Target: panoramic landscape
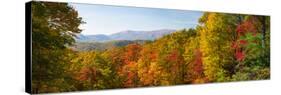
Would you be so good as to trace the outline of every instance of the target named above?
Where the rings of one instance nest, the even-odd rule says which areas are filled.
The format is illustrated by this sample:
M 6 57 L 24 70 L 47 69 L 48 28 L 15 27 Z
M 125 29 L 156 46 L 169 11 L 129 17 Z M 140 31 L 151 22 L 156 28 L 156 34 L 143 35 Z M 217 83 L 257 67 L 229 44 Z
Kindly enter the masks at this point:
M 51 93 L 77 91 L 81 91 L 128 88 L 183 85 L 229 82 L 256 80 L 266 80 L 270 79 L 270 16 L 224 13 L 165 9 L 147 8 L 127 7 L 87 4 L 65 3 L 45 2 L 33 1 L 31 9 L 32 23 L 32 93 Z

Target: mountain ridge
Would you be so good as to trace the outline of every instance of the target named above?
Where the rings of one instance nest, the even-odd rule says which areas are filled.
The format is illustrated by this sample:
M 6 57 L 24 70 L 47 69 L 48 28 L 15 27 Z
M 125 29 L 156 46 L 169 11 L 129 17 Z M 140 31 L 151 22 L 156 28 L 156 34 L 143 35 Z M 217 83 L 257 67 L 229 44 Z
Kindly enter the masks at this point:
M 78 34 L 76 40 L 76 41 L 81 42 L 103 42 L 115 40 L 132 40 L 130 41 L 137 40 L 154 40 L 168 34 L 172 34 L 170 33 L 177 31 L 174 29 L 157 29 L 159 30 L 144 31 L 128 30 L 118 32 L 113 34 L 107 35 L 103 34 L 89 35 Z

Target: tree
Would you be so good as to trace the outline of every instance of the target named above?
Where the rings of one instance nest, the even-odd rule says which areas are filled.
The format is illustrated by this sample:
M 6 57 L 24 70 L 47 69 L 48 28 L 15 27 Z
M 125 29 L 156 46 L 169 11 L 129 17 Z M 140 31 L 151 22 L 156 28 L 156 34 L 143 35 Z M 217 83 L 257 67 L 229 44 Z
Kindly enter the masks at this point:
M 136 87 L 138 84 L 137 67 L 137 62 L 139 58 L 140 54 L 139 51 L 143 50 L 142 49 L 142 47 L 138 44 L 130 44 L 125 47 L 125 51 L 123 56 L 124 64 L 122 68 L 122 72 L 121 76 L 125 78 L 124 81 L 124 87 Z
M 140 57 L 137 63 L 137 72 L 140 82 L 141 85 L 144 86 L 156 86 L 160 84 L 159 77 L 161 73 L 161 69 L 159 65 L 158 67 L 157 61 L 158 57 L 158 53 L 156 52 L 156 48 L 151 44 L 145 44 L 140 52 Z
M 68 58 L 72 50 L 65 48 L 70 45 L 74 42 L 74 34 L 82 31 L 78 27 L 82 22 L 81 17 L 78 17 L 78 12 L 73 8 L 66 3 L 61 3 L 39 2 L 32 2 L 32 14 L 31 12 L 32 18 L 32 93 L 54 92 L 63 91 L 68 91 L 72 88 L 66 88 L 67 82 L 66 83 L 67 76 L 64 72 L 64 66 L 70 62 Z
M 184 51 L 183 55 L 185 63 L 184 67 L 185 66 L 186 67 L 184 71 L 184 83 L 194 83 L 194 81 L 198 80 L 204 77 L 203 70 L 202 54 L 199 47 L 199 37 L 197 29 L 190 29 L 186 32 L 185 33 L 189 36 L 185 38 L 187 39 L 184 45 Z
M 269 31 L 269 27 L 264 27 L 269 23 L 264 21 L 266 17 L 258 16 L 246 15 L 242 22 L 238 25 L 236 31 L 238 35 L 238 38 L 233 47 L 236 51 L 236 58 L 239 64 L 235 67 L 236 72 L 233 76 L 233 81 L 244 80 L 249 80 L 268 79 L 269 77 L 269 65 L 270 59 L 269 55 L 270 55 L 269 49 L 269 45 L 266 43 L 269 43 L 269 38 L 264 38 L 270 33 L 265 31 Z
M 232 35 L 235 30 L 235 26 L 236 26 L 238 21 L 236 15 L 225 14 L 221 13 L 204 13 L 204 15 L 200 18 L 199 23 L 200 21 L 200 49 L 202 52 L 202 57 L 204 68 L 204 73 L 211 82 L 214 81 L 227 81 L 230 75 L 229 74 L 228 70 L 225 68 L 232 68 L 233 64 L 235 64 L 234 59 L 232 55 L 234 51 L 231 51 L 231 43 L 235 38 L 236 35 Z
M 106 89 L 115 87 L 117 86 L 113 83 L 117 82 L 114 80 L 115 76 L 114 68 L 112 64 L 109 60 L 107 60 L 104 54 L 105 53 L 103 53 L 96 51 L 89 51 L 87 52 L 79 52 L 77 56 L 72 61 L 73 63 L 71 64 L 70 71 L 73 72 L 74 72 L 73 75 L 75 79 L 79 81 L 76 86 L 77 89 L 84 90 L 102 89 Z

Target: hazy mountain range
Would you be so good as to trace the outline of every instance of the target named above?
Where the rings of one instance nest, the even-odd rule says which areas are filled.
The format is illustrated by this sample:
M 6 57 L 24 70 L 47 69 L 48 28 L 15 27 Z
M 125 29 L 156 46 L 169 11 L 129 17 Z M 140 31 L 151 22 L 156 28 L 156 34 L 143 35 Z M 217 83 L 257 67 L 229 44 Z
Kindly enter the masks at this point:
M 110 49 L 116 47 L 120 47 L 125 46 L 129 44 L 139 44 L 141 45 L 146 43 L 147 42 L 151 42 L 148 40 L 136 40 L 132 41 L 128 40 L 114 40 L 114 41 L 98 42 L 77 42 L 72 46 L 70 47 L 73 49 L 79 51 L 84 51 L 99 50 L 103 50 Z
M 169 29 L 159 29 L 161 30 L 145 31 L 138 31 L 130 30 L 118 32 L 110 35 L 105 35 L 101 34 L 95 35 L 83 35 L 81 34 L 77 35 L 77 39 L 75 39 L 79 42 L 102 42 L 118 40 L 153 40 L 176 31 L 177 30 Z

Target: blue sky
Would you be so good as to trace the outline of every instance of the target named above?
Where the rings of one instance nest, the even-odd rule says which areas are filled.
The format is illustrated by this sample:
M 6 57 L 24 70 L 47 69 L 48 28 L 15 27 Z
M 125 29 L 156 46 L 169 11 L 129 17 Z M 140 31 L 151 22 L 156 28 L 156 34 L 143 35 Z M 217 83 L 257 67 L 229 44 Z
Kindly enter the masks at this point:
M 101 34 L 105 34 L 107 35 L 122 31 L 129 30 L 133 30 L 146 31 L 162 29 L 176 29 L 191 28 L 195 27 L 198 23 L 198 18 L 204 13 L 197 11 L 191 11 L 175 10 L 165 9 L 145 8 L 127 7 L 107 6 L 103 5 L 83 4 L 78 4 L 72 3 L 71 5 L 78 11 L 79 15 L 86 23 L 79 27 L 83 29 L 82 34 L 88 35 Z

